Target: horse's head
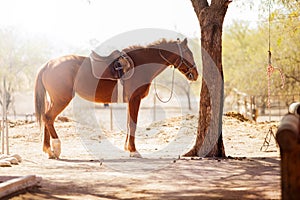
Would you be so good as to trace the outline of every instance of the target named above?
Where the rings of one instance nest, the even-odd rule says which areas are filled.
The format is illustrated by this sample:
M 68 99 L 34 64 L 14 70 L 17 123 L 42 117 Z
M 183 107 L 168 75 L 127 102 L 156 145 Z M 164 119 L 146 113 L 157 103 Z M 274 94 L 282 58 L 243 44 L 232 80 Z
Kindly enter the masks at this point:
M 187 44 L 187 40 L 186 38 L 181 42 L 178 38 L 177 41 L 173 42 L 165 43 L 168 44 L 164 46 L 164 48 L 159 50 L 159 53 L 162 59 L 167 63 L 164 64 L 168 65 L 172 65 L 176 68 L 183 74 L 185 75 L 187 79 L 192 81 L 196 81 L 198 77 L 198 73 L 196 65 L 194 61 L 194 58 L 192 53 Z M 162 49 L 163 50 L 165 55 L 163 55 Z
M 185 75 L 187 79 L 192 81 L 196 81 L 198 77 L 198 73 L 196 65 L 194 59 L 192 51 L 189 48 L 187 44 L 187 39 L 185 38 L 181 43 L 178 39 L 177 44 L 178 51 L 177 49 L 178 54 L 176 52 L 177 56 L 176 61 L 173 63 L 174 67 L 178 69 L 181 73 Z

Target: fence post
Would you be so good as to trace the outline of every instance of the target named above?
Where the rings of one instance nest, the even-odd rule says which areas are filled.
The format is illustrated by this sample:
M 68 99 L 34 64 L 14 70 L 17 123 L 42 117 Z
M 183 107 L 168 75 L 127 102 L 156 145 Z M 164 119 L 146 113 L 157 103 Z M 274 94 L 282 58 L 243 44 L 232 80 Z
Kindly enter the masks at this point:
M 4 135 L 4 114 L 3 109 L 4 111 L 3 106 L 3 102 L 2 104 L 2 121 L 0 127 L 1 125 L 1 131 L 0 129 L 1 135 L 1 153 L 4 154 L 5 153 L 4 150 L 5 146 Z
M 5 152 L 5 143 L 6 145 L 6 152 L 8 155 L 9 153 L 9 146 L 8 129 L 7 112 L 7 95 L 6 84 L 6 80 L 5 76 L 3 76 L 3 80 L 2 95 L 2 122 L 1 127 L 1 138 L 2 154 L 4 154 Z
M 153 121 L 156 121 L 156 106 L 157 108 L 156 103 L 156 97 L 154 93 L 153 98 Z
M 7 109 L 8 105 L 7 107 L 7 94 L 6 81 L 4 76 L 4 83 L 3 81 L 4 91 L 4 96 L 3 101 L 6 103 L 3 103 L 4 109 L 5 126 L 6 147 L 6 152 L 8 156 L 9 154 L 9 142 L 8 127 Z
M 110 106 L 110 129 L 112 132 L 113 128 L 113 104 L 110 104 L 109 108 Z

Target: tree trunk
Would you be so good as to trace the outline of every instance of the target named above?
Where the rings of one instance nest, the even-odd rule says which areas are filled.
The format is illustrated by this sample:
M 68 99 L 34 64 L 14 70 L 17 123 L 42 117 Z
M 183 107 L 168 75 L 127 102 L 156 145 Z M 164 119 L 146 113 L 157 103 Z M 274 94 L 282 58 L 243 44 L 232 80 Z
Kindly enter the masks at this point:
M 208 4 L 207 0 L 191 0 L 195 11 L 197 15 L 201 29 L 201 38 L 203 70 L 202 86 L 200 96 L 200 103 L 198 127 L 196 141 L 193 147 L 185 156 L 217 157 L 225 157 L 225 151 L 222 136 L 222 124 L 224 89 L 224 85 L 222 65 L 222 30 L 224 18 L 227 11 L 228 6 L 231 1 L 227 0 L 211 0 L 211 5 Z

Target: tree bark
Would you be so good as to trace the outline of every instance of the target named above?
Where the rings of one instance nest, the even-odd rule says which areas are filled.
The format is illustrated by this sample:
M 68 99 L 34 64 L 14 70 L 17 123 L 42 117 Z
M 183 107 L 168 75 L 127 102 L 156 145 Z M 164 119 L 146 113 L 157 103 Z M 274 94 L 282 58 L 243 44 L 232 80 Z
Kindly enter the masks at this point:
M 203 71 L 202 86 L 200 96 L 200 103 L 198 127 L 196 141 L 192 149 L 184 155 L 187 156 L 216 157 L 226 157 L 225 152 L 222 135 L 222 124 L 224 89 L 224 83 L 222 65 L 222 31 L 224 18 L 226 14 L 228 6 L 231 1 L 227 0 L 212 0 L 210 6 L 206 0 L 191 0 L 193 7 L 198 18 L 201 29 L 201 48 L 203 67 Z

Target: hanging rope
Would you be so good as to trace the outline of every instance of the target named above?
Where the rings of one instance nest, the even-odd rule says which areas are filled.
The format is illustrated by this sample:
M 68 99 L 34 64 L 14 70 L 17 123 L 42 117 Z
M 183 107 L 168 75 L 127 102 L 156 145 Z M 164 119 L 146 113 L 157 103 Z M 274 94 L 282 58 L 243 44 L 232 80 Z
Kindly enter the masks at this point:
M 267 105 L 270 110 L 270 104 L 271 88 L 271 76 L 275 70 L 278 70 L 280 74 L 281 80 L 281 87 L 283 90 L 285 83 L 285 77 L 283 72 L 281 68 L 275 67 L 272 66 L 271 61 L 271 51 L 269 51 L 269 63 L 267 69 L 268 85 L 268 98 Z
M 268 30 L 268 63 L 267 70 L 268 88 L 268 92 L 267 105 L 269 112 L 269 121 L 271 121 L 271 112 L 270 108 L 271 102 L 270 104 L 271 88 L 271 76 L 275 70 L 278 70 L 280 74 L 281 78 L 281 84 L 282 82 L 281 88 L 283 88 L 285 83 L 285 79 L 283 71 L 280 68 L 272 66 L 272 62 L 271 43 L 271 1 L 269 0 L 269 11 Z M 275 129 L 274 125 L 270 127 L 268 132 L 266 136 L 265 137 L 264 142 L 261 148 L 260 147 L 260 151 L 267 151 L 267 150 L 270 145 L 270 143 L 272 136 L 276 141 L 275 136 L 273 130 L 274 127 Z
M 271 43 L 271 0 L 269 0 L 269 8 L 268 12 L 269 16 L 268 23 L 268 64 L 267 69 L 268 87 L 268 93 L 267 106 L 269 110 L 269 116 L 270 114 L 270 105 L 271 87 L 271 76 L 275 70 L 278 70 L 280 74 L 281 78 L 281 88 L 284 88 L 285 81 L 285 77 L 283 72 L 281 68 L 275 67 L 272 66 L 272 62 Z M 270 116 L 269 117 L 270 119 Z

